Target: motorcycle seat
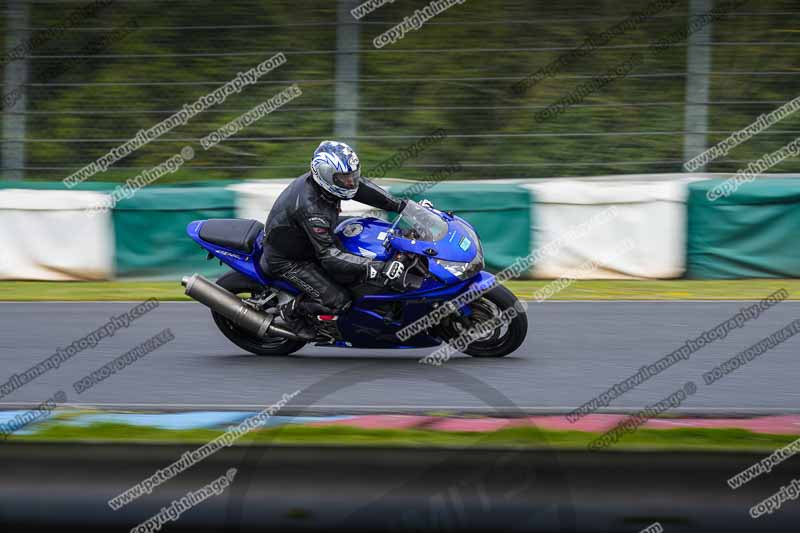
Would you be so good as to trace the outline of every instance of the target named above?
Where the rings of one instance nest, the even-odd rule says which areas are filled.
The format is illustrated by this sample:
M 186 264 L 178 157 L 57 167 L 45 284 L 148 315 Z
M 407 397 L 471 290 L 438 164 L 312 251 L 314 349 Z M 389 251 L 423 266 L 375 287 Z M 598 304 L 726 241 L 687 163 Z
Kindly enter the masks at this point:
M 233 250 L 249 254 L 253 252 L 255 241 L 259 233 L 263 230 L 264 226 L 261 222 L 255 220 L 245 219 L 209 219 L 202 224 L 199 233 L 199 237 L 205 241 Z

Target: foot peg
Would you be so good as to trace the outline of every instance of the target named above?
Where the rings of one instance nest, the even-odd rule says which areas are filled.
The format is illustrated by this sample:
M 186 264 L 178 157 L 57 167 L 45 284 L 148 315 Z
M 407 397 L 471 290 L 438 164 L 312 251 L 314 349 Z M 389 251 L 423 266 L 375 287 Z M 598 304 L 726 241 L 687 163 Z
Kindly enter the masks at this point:
M 315 330 L 309 326 L 301 319 L 293 319 L 287 320 L 280 316 L 276 316 L 273 323 L 273 327 L 277 327 L 291 332 L 302 340 L 309 342 L 315 340 L 316 336 Z

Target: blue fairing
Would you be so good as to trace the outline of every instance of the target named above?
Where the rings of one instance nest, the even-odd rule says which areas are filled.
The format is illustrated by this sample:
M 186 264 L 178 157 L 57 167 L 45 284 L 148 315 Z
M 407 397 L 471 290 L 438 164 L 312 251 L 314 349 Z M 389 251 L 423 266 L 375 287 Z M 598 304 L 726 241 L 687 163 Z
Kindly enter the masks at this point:
M 187 234 L 204 249 L 208 251 L 223 263 L 263 285 L 267 285 L 284 290 L 292 294 L 299 294 L 299 290 L 289 283 L 271 278 L 263 274 L 258 264 L 263 251 L 261 243 L 262 233 L 256 238 L 253 254 L 243 254 L 242 252 L 204 241 L 199 235 L 200 229 L 205 220 L 192 221 L 187 227 Z
M 343 221 L 337 228 L 336 233 L 345 250 L 356 255 L 365 256 L 384 261 L 390 258 L 394 249 L 418 255 L 427 256 L 426 251 L 432 248 L 436 251 L 435 259 L 459 262 L 468 262 L 475 258 L 478 248 L 478 237 L 473 227 L 464 219 L 434 210 L 447 224 L 448 230 L 443 238 L 435 242 L 412 240 L 396 235 L 389 235 L 388 231 L 393 224 L 376 218 L 354 218 Z M 429 270 L 440 281 L 428 280 L 421 290 L 424 291 L 442 286 L 460 283 L 461 280 L 442 267 L 432 259 L 429 263 Z M 348 237 L 345 230 L 346 226 L 360 226 L 364 229 L 355 235 Z M 463 242 L 475 243 L 462 249 Z M 403 295 L 412 298 L 414 293 L 407 293 Z M 389 297 L 396 298 L 397 294 L 390 294 Z
M 460 280 L 432 259 L 428 261 L 430 274 L 418 290 L 401 293 L 392 292 L 364 296 L 358 299 L 345 314 L 339 317 L 338 326 L 346 345 L 356 347 L 386 348 L 429 347 L 441 344 L 441 339 L 421 334 L 400 345 L 394 333 L 430 312 L 434 303 L 450 300 L 473 288 L 484 289 L 494 284 L 494 276 L 486 272 L 479 272 L 469 280 Z M 389 260 L 396 250 L 428 257 L 430 249 L 436 250 L 435 258 L 449 261 L 468 262 L 475 258 L 478 248 L 478 237 L 471 225 L 461 218 L 435 211 L 447 224 L 447 233 L 435 242 L 413 240 L 389 233 L 392 224 L 376 218 L 354 218 L 343 221 L 335 231 L 344 249 L 351 253 L 381 261 Z M 189 236 L 226 265 L 260 283 L 295 294 L 300 291 L 286 282 L 268 277 L 259 269 L 259 259 L 262 253 L 260 234 L 252 254 L 246 254 L 207 242 L 199 237 L 200 228 L 204 221 L 194 221 L 187 226 Z M 402 302 L 402 318 L 396 322 L 388 322 L 374 309 L 392 302 Z M 471 310 L 464 308 L 465 315 Z

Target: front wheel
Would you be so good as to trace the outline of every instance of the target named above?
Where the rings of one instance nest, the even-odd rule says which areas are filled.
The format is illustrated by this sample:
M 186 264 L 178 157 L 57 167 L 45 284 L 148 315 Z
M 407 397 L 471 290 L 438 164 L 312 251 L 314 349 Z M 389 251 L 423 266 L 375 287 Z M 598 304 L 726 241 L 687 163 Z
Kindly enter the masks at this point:
M 467 319 L 463 317 L 456 322 L 456 330 L 451 337 L 452 342 L 460 336 L 470 338 L 464 334 L 473 328 L 481 328 L 480 324 L 487 325 L 493 320 L 498 326 L 482 333 L 465 347 L 456 345 L 457 349 L 473 357 L 503 357 L 517 350 L 522 344 L 526 338 L 528 327 L 527 315 L 516 296 L 504 286 L 498 285 L 470 304 L 472 311 L 472 316 Z
M 295 352 L 303 347 L 307 343 L 279 337 L 259 337 L 240 328 L 222 315 L 212 311 L 213 320 L 223 335 L 240 348 L 259 356 L 285 356 Z M 229 272 L 217 280 L 218 285 L 243 299 L 249 298 L 259 291 L 263 291 L 263 287 L 238 272 Z

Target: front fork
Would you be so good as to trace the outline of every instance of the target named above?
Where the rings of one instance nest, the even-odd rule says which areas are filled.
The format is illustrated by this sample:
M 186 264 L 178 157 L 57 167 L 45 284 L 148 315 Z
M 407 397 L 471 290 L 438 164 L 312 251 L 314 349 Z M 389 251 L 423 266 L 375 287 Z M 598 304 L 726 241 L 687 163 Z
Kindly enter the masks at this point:
M 433 328 L 434 334 L 446 340 L 455 337 L 468 330 L 474 325 L 474 303 L 482 298 L 483 295 L 497 285 L 496 279 L 492 274 L 482 271 L 476 278 L 475 282 L 469 285 L 462 295 L 470 293 L 475 296 L 470 301 L 458 308 L 458 310 L 445 317 L 438 325 Z

